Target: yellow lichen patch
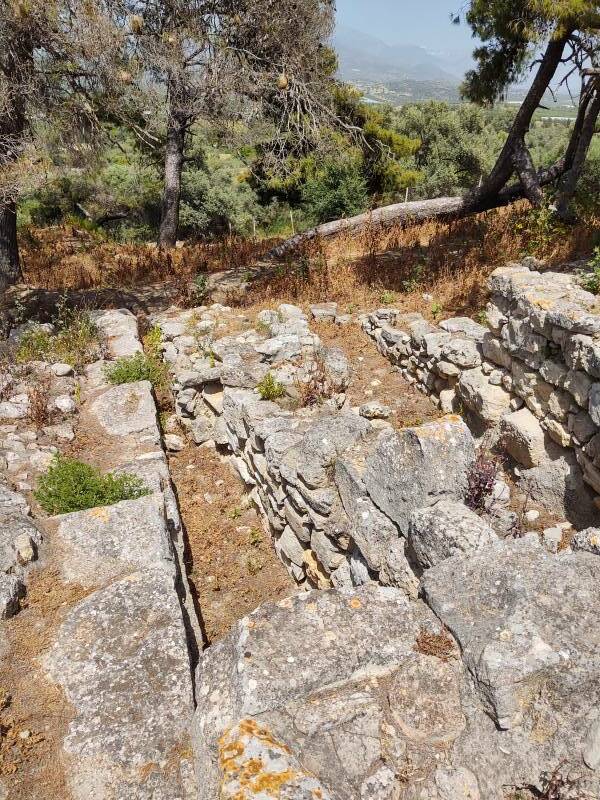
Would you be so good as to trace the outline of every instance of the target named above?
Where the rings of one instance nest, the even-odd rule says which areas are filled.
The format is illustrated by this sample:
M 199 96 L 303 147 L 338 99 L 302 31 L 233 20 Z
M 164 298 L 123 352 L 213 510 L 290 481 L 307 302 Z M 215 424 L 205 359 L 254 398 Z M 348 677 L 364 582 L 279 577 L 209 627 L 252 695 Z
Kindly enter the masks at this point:
M 299 777 L 301 777 L 299 772 L 289 769 L 284 771 L 275 773 L 266 771 L 259 775 L 253 780 L 248 788 L 254 793 L 263 792 L 274 798 L 279 798 L 282 789 L 286 784 Z
M 362 604 L 359 598 L 355 597 L 349 601 L 349 603 L 350 607 L 354 609 L 358 609 L 362 607 Z
M 105 523 L 109 523 L 110 515 L 108 509 L 105 507 L 97 507 L 99 508 L 94 508 L 89 511 L 89 516 L 99 520 Z

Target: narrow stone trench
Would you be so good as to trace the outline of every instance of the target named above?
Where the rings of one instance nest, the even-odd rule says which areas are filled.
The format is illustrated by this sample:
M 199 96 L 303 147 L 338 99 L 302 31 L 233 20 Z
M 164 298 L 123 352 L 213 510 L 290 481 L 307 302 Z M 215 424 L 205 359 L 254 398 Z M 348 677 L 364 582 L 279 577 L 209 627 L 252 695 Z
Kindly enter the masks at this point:
M 229 631 L 235 622 L 249 613 L 263 602 L 280 600 L 295 589 L 294 583 L 277 557 L 263 522 L 249 500 L 244 487 L 225 457 L 220 456 L 213 446 L 197 446 L 190 444 L 181 451 L 170 455 L 169 466 L 178 501 L 186 538 L 185 563 L 191 588 L 195 596 L 206 647 Z

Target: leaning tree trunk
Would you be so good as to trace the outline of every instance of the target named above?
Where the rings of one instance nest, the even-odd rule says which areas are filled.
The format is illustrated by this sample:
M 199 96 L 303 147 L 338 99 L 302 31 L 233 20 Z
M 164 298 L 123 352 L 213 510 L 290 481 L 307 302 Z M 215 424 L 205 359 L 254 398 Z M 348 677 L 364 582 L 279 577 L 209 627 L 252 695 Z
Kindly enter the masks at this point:
M 480 187 L 472 194 L 473 205 L 479 205 L 487 199 L 495 197 L 507 183 L 517 168 L 515 162 L 525 170 L 525 176 L 529 170 L 524 143 L 533 115 L 537 109 L 561 61 L 566 44 L 572 32 L 568 30 L 558 38 L 550 40 L 542 57 L 534 79 L 514 119 L 503 147 L 490 174 Z M 529 182 L 526 192 L 530 190 L 535 191 Z
M 4 291 L 9 286 L 19 281 L 21 274 L 17 237 L 16 206 L 14 200 L 0 205 L 0 291 Z
M 572 214 L 570 208 L 595 130 L 600 111 L 600 77 L 589 86 L 590 95 L 587 101 L 580 132 L 575 146 L 571 148 L 572 156 L 566 166 L 567 170 L 560 181 L 556 205 L 556 213 L 562 220 L 568 220 Z
M 164 177 L 164 183 L 158 244 L 162 248 L 172 248 L 176 245 L 179 220 L 181 189 L 181 182 L 185 153 L 186 120 L 179 114 L 171 109 L 169 115 L 166 143 Z

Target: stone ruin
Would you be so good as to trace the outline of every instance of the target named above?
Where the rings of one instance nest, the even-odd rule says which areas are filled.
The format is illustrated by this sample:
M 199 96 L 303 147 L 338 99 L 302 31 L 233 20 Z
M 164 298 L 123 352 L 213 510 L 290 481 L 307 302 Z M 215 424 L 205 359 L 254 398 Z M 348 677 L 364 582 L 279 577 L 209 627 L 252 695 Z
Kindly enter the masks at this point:
M 88 366 L 76 430 L 84 426 L 100 435 L 105 466 L 142 475 L 152 491 L 148 496 L 97 509 L 32 521 L 25 491 L 1 490 L 4 619 L 18 612 L 34 559 L 50 552 L 61 568 L 61 579 L 84 589 L 40 661 L 41 674 L 63 690 L 72 710 L 60 752 L 71 798 L 102 800 L 446 800 L 589 800 L 600 797 L 600 634 L 595 623 L 599 611 L 600 531 L 594 527 L 596 454 L 600 369 L 594 360 L 600 328 L 594 299 L 565 274 L 541 275 L 520 264 L 493 273 L 486 326 L 459 317 L 436 326 L 385 308 L 358 321 L 385 355 L 447 414 L 424 425 L 395 429 L 375 403 L 349 408 L 350 365 L 341 350 L 324 346 L 301 309 L 287 304 L 259 314 L 258 325 L 219 337 L 220 321 L 235 322 L 236 313 L 222 306 L 164 312 L 153 320 L 162 330 L 162 352 L 172 374 L 176 413 L 161 433 L 150 383 L 106 386 L 99 363 Z M 182 447 L 181 428 L 197 446 L 216 446 L 239 474 L 272 537 L 274 549 L 299 587 L 287 599 L 262 605 L 206 650 L 185 571 L 185 536 L 164 450 Z M 506 526 L 506 482 L 498 480 L 489 503 L 477 513 L 465 503 L 481 435 L 518 461 L 517 474 L 533 497 L 576 525 L 562 524 L 559 543 Z M 140 351 L 134 315 L 118 310 L 99 315 L 109 359 Z M 8 423 L 1 428 L 8 477 L 23 467 L 9 468 L 27 437 Z M 286 400 L 264 400 L 256 388 L 267 375 L 286 390 Z M 312 316 L 355 325 L 328 303 L 312 308 Z M 317 381 L 322 403 L 306 408 L 298 400 L 305 386 Z M 53 453 L 34 441 L 29 453 Z M 18 407 L 18 393 L 5 401 Z

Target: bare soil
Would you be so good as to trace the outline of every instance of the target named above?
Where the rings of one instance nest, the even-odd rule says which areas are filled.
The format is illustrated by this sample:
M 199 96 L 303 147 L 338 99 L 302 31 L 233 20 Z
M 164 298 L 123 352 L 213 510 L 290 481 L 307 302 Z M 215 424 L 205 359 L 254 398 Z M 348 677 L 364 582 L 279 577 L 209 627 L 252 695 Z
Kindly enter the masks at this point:
M 0 779 L 9 789 L 9 800 L 69 800 L 70 796 L 60 755 L 62 742 L 72 715 L 72 709 L 62 690 L 48 681 L 40 664 L 40 659 L 53 642 L 56 632 L 69 609 L 86 596 L 90 592 L 75 584 L 64 584 L 57 569 L 48 565 L 29 574 L 28 593 L 22 610 L 17 616 L 3 623 L 4 638 L 0 663 Z
M 427 396 L 420 392 L 410 384 L 404 378 L 377 349 L 372 341 L 360 328 L 357 324 L 340 325 L 323 322 L 318 323 L 313 321 L 311 327 L 326 345 L 339 347 L 345 354 L 349 360 L 353 370 L 352 379 L 347 394 L 351 406 L 358 406 L 375 401 L 392 408 L 392 414 L 388 420 L 396 429 L 421 424 L 444 416 Z
M 171 476 L 176 488 L 182 517 L 187 533 L 189 548 L 188 578 L 196 593 L 208 645 L 224 636 L 238 620 L 266 601 L 276 601 L 295 592 L 296 586 L 276 555 L 271 540 L 256 511 L 249 503 L 242 483 L 228 463 L 213 448 L 191 446 L 170 457 Z

